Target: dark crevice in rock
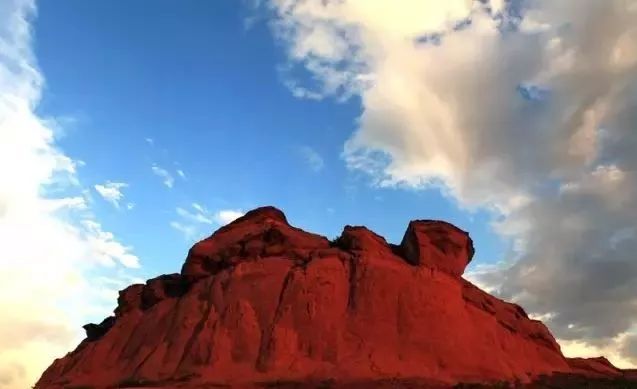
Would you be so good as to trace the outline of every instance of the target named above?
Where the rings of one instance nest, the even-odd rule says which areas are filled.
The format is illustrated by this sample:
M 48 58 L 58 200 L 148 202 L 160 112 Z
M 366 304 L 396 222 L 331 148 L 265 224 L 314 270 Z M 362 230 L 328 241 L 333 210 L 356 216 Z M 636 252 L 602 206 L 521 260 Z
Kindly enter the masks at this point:
M 119 292 L 117 302 L 117 306 L 115 310 L 114 309 L 115 316 L 119 318 L 128 312 L 137 309 L 141 308 L 141 294 L 145 284 L 133 284 L 124 289 Z
M 282 284 L 281 292 L 280 292 L 274 314 L 273 323 L 274 324 L 279 320 L 283 312 L 283 302 L 287 289 L 293 278 L 297 268 L 292 267 L 288 272 L 285 277 Z
M 135 332 L 136 326 L 135 328 L 131 328 L 129 332 L 125 342 L 124 342 L 122 347 L 119 351 L 120 355 L 124 350 L 125 345 L 129 342 Z M 108 352 L 106 359 L 108 360 L 112 360 L 110 356 L 114 354 L 115 344 L 113 344 L 113 346 Z M 139 322 L 137 322 L 137 325 L 139 325 Z
M 164 290 L 167 297 L 174 298 L 179 298 L 186 294 L 190 288 L 191 284 L 185 277 L 181 277 L 179 274 L 175 274 L 174 276 L 167 279 L 164 283 Z
M 348 243 L 346 238 L 342 235 L 339 236 L 330 242 L 329 246 L 332 248 L 336 248 L 340 249 L 344 251 L 349 251 L 349 249 L 350 245 Z
M 366 228 L 361 226 L 354 226 L 346 225 L 343 230 L 340 236 L 337 237 L 329 242 L 329 247 L 338 249 L 347 254 L 354 254 L 355 252 L 365 248 L 365 243 L 359 240 L 356 235 L 356 231 L 364 230 L 369 236 L 373 237 L 374 241 L 382 246 L 387 247 L 391 253 L 398 258 L 402 259 L 405 264 L 413 266 L 417 266 L 419 263 L 409 260 L 415 256 L 409 255 L 406 251 L 412 246 L 405 247 L 404 241 L 399 244 L 394 244 L 386 242 L 385 238 Z
M 156 324 L 161 322 L 166 319 L 166 315 L 162 315 L 151 323 L 140 320 L 138 324 L 131 333 L 128 339 L 120 353 L 120 357 L 126 359 L 132 358 L 136 355 L 141 354 L 149 339 L 153 336 L 153 331 L 148 331 L 155 328 Z
M 272 320 L 272 321 L 268 327 L 262 330 L 261 341 L 255 368 L 260 371 L 267 371 L 267 361 L 273 345 L 272 341 L 276 325 L 279 321 L 283 313 L 283 301 L 287 290 L 293 278 L 296 271 L 296 267 L 291 267 L 283 280 L 277 303 Z
M 144 358 L 135 368 L 133 372 L 134 378 L 139 372 L 146 362 L 157 350 L 162 344 L 166 344 L 168 346 L 165 348 L 169 349 L 171 343 L 169 338 L 176 326 L 180 324 L 177 319 L 179 315 L 179 311 L 181 300 L 175 305 L 175 309 L 171 311 L 170 319 L 170 323 L 166 326 L 166 330 L 162 339 Z M 140 350 L 143 346 L 143 342 L 140 346 Z
M 190 337 L 186 343 L 181 357 L 179 361 L 176 366 L 175 373 L 180 369 L 188 355 L 189 355 L 196 340 L 199 336 L 203 329 L 205 324 L 207 321 L 214 306 L 213 301 L 210 297 L 212 294 L 214 286 L 214 280 L 210 280 L 210 286 L 206 289 L 208 294 L 203 296 L 206 302 L 206 306 L 202 317 L 194 328 L 192 333 Z
M 502 320 L 498 319 L 497 322 L 501 325 L 508 330 L 513 333 L 517 333 L 518 332 L 514 326 Z
M 407 263 L 410 264 L 407 260 L 404 254 L 404 250 L 402 246 L 401 245 L 393 244 L 388 244 L 388 245 L 392 253 L 396 256 L 402 259 Z
M 539 333 L 533 333 L 529 335 L 529 338 L 552 350 L 557 350 L 555 343 L 550 339 L 547 338 L 545 334 Z
M 215 275 L 226 269 L 233 267 L 233 264 L 228 261 L 227 262 L 227 258 L 214 258 L 207 256 L 202 259 L 202 266 L 204 271 L 211 275 Z
M 474 246 L 473 241 L 472 239 L 468 239 L 467 242 L 468 264 L 469 263 L 472 261 L 472 260 L 475 254 L 475 250 Z
M 171 339 L 175 330 L 182 326 L 182 321 L 178 320 L 182 311 L 185 299 L 179 299 L 175 305 L 171 319 L 169 325 L 167 326 L 163 341 L 167 346 L 168 351 L 175 342 Z M 164 362 L 168 356 L 166 353 L 164 356 Z
M 166 351 L 171 350 L 174 344 L 174 340 L 170 339 L 173 337 L 174 331 L 179 329 L 183 324 L 181 315 L 183 307 L 185 303 L 185 299 L 180 299 L 172 311 L 169 325 L 167 326 L 161 343 L 157 344 L 135 368 L 131 376 L 134 378 L 138 378 L 142 380 L 146 380 L 144 378 L 138 376 L 139 373 L 149 359 L 157 352 L 158 352 L 162 344 L 166 346 Z M 163 356 L 163 363 L 165 364 L 168 358 L 173 356 L 167 352 Z M 184 351 L 181 357 L 183 359 L 184 356 L 188 354 L 188 351 L 185 345 Z M 178 364 L 177 364 L 173 375 L 175 374 L 181 362 L 181 358 Z M 206 300 L 210 303 L 210 300 Z
M 117 319 L 113 316 L 109 316 L 103 320 L 100 324 L 96 324 L 90 323 L 83 326 L 83 328 L 86 332 L 86 339 L 88 342 L 92 342 L 102 338 L 114 325 Z
M 355 257 L 347 261 L 348 265 L 349 284 L 348 295 L 348 300 L 347 307 L 349 311 L 355 310 L 356 306 L 355 302 L 356 294 L 357 278 L 357 274 L 356 257 Z
M 179 298 L 186 294 L 192 285 L 192 281 L 188 278 L 176 273 L 174 274 L 164 275 L 147 281 L 141 292 L 141 310 L 147 310 L 162 300 L 170 298 Z
M 279 230 L 275 228 L 270 228 L 264 232 L 263 237 L 262 235 L 263 242 L 267 245 L 282 244 L 286 243 L 287 239 L 285 235 Z
M 148 353 L 133 370 L 132 374 L 132 377 L 137 377 L 138 374 L 142 367 L 150 358 L 157 350 L 157 348 L 156 348 L 149 350 L 149 352 Z
M 529 318 L 525 310 L 520 306 L 516 304 L 512 304 L 516 313 L 516 317 L 520 318 L 520 317 L 528 319 Z

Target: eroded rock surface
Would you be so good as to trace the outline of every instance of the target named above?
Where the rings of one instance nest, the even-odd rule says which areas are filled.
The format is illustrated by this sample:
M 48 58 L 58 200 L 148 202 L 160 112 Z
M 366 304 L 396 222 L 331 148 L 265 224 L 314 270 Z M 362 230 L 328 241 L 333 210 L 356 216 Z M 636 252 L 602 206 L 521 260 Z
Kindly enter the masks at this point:
M 489 295 L 460 277 L 473 255 L 473 244 L 467 233 L 447 223 L 436 221 L 411 221 L 401 245 L 389 245 L 385 239 L 364 227 L 347 226 L 335 242 L 290 226 L 283 212 L 270 206 L 254 210 L 191 247 L 180 274 L 165 275 L 121 290 L 114 316 L 101 323 L 86 325 L 87 337 L 74 351 L 55 361 L 44 373 L 35 388 L 179 387 L 196 388 L 214 384 L 238 386 L 293 382 L 327 382 L 341 384 L 399 382 L 424 383 L 419 387 L 442 387 L 463 382 L 529 382 L 541 376 L 557 373 L 609 377 L 623 373 L 605 360 L 569 360 L 563 356 L 554 338 L 541 322 L 529 319 L 522 308 Z
M 406 260 L 412 264 L 436 268 L 456 276 L 461 276 L 474 255 L 474 249 L 472 241 L 468 233 L 446 222 L 430 220 L 417 220 L 410 222 L 400 247 Z

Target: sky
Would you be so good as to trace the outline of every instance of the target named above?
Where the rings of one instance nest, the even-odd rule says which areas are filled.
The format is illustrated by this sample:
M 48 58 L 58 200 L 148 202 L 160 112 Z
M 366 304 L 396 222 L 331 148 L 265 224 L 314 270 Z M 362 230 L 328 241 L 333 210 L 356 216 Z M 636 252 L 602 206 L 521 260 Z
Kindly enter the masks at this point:
M 160 274 L 179 272 L 189 246 L 254 207 L 272 204 L 284 210 L 292 224 L 334 239 L 346 224 L 364 224 L 397 244 L 411 219 L 443 219 L 470 232 L 477 251 L 465 277 L 499 296 L 517 302 L 548 325 L 568 355 L 607 356 L 620 367 L 636 366 L 637 356 L 637 134 L 637 3 L 629 0 L 490 0 L 317 1 L 311 0 L 171 1 L 0 0 L 0 278 L 0 385 L 1 389 L 28 388 L 52 361 L 74 348 L 83 335 L 81 325 L 107 317 L 115 306 L 118 289 Z

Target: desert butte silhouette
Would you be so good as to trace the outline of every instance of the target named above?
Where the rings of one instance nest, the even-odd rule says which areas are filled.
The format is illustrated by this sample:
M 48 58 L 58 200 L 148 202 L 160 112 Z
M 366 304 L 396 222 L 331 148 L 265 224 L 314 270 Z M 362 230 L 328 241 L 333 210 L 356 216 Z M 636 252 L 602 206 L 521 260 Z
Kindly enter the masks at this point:
M 446 222 L 430 220 L 411 220 L 400 245 L 388 244 L 384 238 L 361 226 L 347 226 L 335 241 L 291 226 L 282 212 L 274 207 L 260 207 L 225 226 L 191 248 L 180 273 L 161 276 L 121 290 L 114 314 L 99 324 L 85 324 L 86 337 L 75 350 L 54 361 L 34 387 L 39 389 L 140 387 L 153 388 L 274 387 L 506 387 L 512 385 L 535 387 L 637 387 L 635 371 L 620 371 L 604 358 L 585 359 L 564 357 L 557 342 L 542 322 L 530 319 L 520 306 L 497 299 L 461 277 L 475 250 L 468 233 Z

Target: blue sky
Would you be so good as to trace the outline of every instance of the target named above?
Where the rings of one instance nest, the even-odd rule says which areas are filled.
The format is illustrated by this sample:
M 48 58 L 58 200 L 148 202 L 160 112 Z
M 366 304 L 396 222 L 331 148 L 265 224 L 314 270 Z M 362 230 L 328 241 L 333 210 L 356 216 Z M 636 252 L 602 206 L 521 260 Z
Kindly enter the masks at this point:
M 192 241 L 169 224 L 178 219 L 175 208 L 189 209 L 194 202 L 212 211 L 224 209 L 247 210 L 260 205 L 272 204 L 283 209 L 293 223 L 332 238 L 338 235 L 345 224 L 365 224 L 392 241 L 399 242 L 409 220 L 417 218 L 446 219 L 471 232 L 477 247 L 476 263 L 501 260 L 506 242 L 490 230 L 488 213 L 460 209 L 454 200 L 442 195 L 438 189 L 420 190 L 375 187 L 367 176 L 348 169 L 341 157 L 345 141 L 352 135 L 361 110 L 360 99 L 354 97 L 343 103 L 332 97 L 320 101 L 295 98 L 284 84 L 279 69 L 286 61 L 282 46 L 275 41 L 264 19 L 245 25 L 253 11 L 239 2 L 191 2 L 177 9 L 171 1 L 155 1 L 153 6 L 107 2 L 68 1 L 57 4 L 42 2 L 35 27 L 35 53 L 47 83 L 39 110 L 40 115 L 70 118 L 59 146 L 71 157 L 87 163 L 79 169 L 79 179 L 90 187 L 110 181 L 126 183 L 123 203 L 134 202 L 134 209 L 116 209 L 93 192 L 94 210 L 105 229 L 113 232 L 141 258 L 143 278 L 178 270 Z M 151 171 L 153 164 L 169 172 L 175 181 L 170 189 Z M 212 232 L 217 226 L 202 225 L 197 238 Z M 308 154 L 313 153 L 321 166 L 313 165 Z M 180 177 L 176 170 L 184 171 L 185 178 Z
M 398 243 L 410 219 L 444 219 L 470 232 L 478 252 L 464 277 L 506 300 L 514 301 L 547 324 L 568 356 L 606 356 L 620 366 L 637 366 L 637 165 L 637 6 L 625 0 L 447 0 L 343 0 L 80 1 L 0 0 L 0 312 L 0 381 L 11 389 L 29 387 L 51 361 L 74 347 L 83 336 L 81 325 L 110 315 L 120 288 L 165 273 L 178 272 L 190 246 L 239 214 L 263 204 L 281 207 L 294 225 L 335 238 L 346 224 L 364 225 Z

